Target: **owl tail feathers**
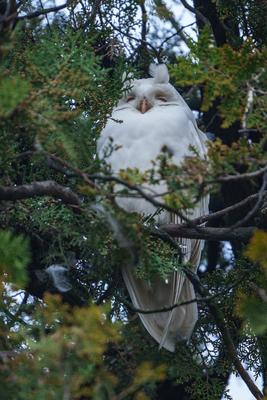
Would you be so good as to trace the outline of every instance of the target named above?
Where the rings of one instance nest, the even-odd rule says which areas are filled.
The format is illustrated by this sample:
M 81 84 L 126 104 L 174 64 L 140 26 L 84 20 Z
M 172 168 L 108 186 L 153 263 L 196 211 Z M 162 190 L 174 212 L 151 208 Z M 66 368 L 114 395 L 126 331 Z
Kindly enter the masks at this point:
M 169 314 L 168 320 L 162 334 L 160 341 L 152 334 L 151 335 L 155 340 L 159 342 L 159 349 L 164 348 L 173 353 L 178 342 L 187 342 L 190 338 L 192 334 L 193 330 L 198 318 L 198 313 L 197 306 L 196 302 L 183 306 L 179 306 L 171 311 Z M 178 302 L 180 303 L 189 301 L 195 299 L 195 293 L 193 288 L 190 282 L 186 279 L 183 286 L 180 296 L 179 300 L 175 304 Z
M 187 342 L 190 338 L 192 334 L 193 330 L 198 318 L 198 311 L 196 301 L 191 303 L 183 306 L 179 306 L 170 312 L 169 321 L 164 330 L 162 338 L 160 344 L 160 348 L 165 348 L 170 351 L 175 352 L 175 347 L 178 342 Z M 194 289 L 191 283 L 186 279 L 183 286 L 180 296 L 179 303 L 187 302 L 195 299 L 195 294 Z
M 131 298 L 133 305 L 137 308 L 145 310 L 160 309 L 165 306 L 170 306 L 177 303 L 195 299 L 195 295 L 194 290 L 190 282 L 181 274 L 177 272 L 173 274 L 170 280 L 167 284 L 161 279 L 153 283 L 153 288 L 146 282 L 135 277 L 134 272 L 131 268 L 123 268 L 123 277 Z M 196 302 L 182 306 L 178 306 L 171 311 L 148 314 L 139 313 L 139 316 L 144 326 L 151 336 L 159 343 L 159 347 L 166 349 L 174 353 L 177 342 L 182 341 L 187 341 L 190 337 L 198 317 Z

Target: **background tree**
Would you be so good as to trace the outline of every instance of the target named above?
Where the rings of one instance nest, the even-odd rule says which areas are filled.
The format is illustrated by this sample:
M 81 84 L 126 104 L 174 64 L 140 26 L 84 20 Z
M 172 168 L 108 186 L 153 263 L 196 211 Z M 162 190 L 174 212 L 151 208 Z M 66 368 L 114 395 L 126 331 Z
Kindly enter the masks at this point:
M 1 174 L 0 198 L 1 344 L 0 355 L 1 399 L 114 399 L 134 398 L 211 400 L 229 398 L 226 389 L 230 374 L 234 372 L 240 375 L 256 399 L 263 399 L 263 392 L 248 375 L 247 369 L 253 368 L 255 375 L 262 373 L 266 387 L 267 356 L 266 339 L 267 329 L 266 194 L 267 176 L 266 153 L 266 45 L 265 2 L 240 0 L 179 2 L 196 20 L 184 27 L 173 6 L 162 1 L 71 1 L 61 5 L 40 2 L 3 0 L 0 4 L 0 74 L 0 125 L 1 133 L 0 152 Z M 122 72 L 143 76 L 147 72 L 150 61 L 167 61 L 174 83 L 195 111 L 201 127 L 212 140 L 209 144 L 209 162 L 203 162 L 194 150 L 181 167 L 173 166 L 170 155 L 163 150 L 147 175 L 132 170 L 122 171 L 120 177 L 112 176 L 107 164 L 96 157 L 96 140 L 122 90 Z M 160 350 L 141 325 L 123 284 L 120 271 L 126 263 L 134 264 L 138 275 L 148 279 L 156 274 L 166 277 L 173 268 L 181 268 L 195 286 L 200 312 L 200 317 L 190 344 L 178 344 L 175 354 Z M 192 207 L 203 193 L 211 192 L 211 214 L 177 226 L 154 227 L 152 219 L 143 222 L 138 215 L 128 215 L 116 206 L 115 198 L 120 195 L 114 184 L 119 182 L 130 196 L 144 196 L 142 185 L 153 180 L 155 170 L 166 180 L 169 189 L 162 206 L 173 212 Z M 205 239 L 207 244 L 199 274 L 194 274 L 177 257 L 176 236 Z M 225 242 L 231 242 L 231 254 L 225 250 Z M 149 196 L 148 200 L 157 205 L 157 199 Z M 109 151 L 117 151 L 111 142 Z

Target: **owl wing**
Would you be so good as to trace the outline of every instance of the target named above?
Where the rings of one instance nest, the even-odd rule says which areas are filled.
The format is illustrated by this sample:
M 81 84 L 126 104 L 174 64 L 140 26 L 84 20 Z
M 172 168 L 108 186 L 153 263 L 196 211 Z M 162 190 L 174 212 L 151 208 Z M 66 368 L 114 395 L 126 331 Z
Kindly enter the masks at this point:
M 135 272 L 132 267 L 126 267 L 122 269 L 123 277 L 134 306 L 137 308 L 145 310 L 159 310 L 164 307 L 168 307 L 178 303 L 191 301 L 196 298 L 193 286 L 183 273 L 178 271 L 173 272 L 166 281 L 158 277 L 151 282 L 147 282 L 142 279 L 137 278 Z M 138 314 L 143 324 L 152 337 L 158 342 L 161 347 L 173 352 L 178 341 L 187 341 L 191 335 L 198 317 L 197 303 L 193 302 L 189 304 L 177 307 L 170 311 L 151 314 Z M 196 270 L 199 265 L 203 246 L 203 241 L 194 239 L 179 238 L 177 240 L 181 247 L 184 257 L 184 261 L 190 263 Z M 203 198 L 195 209 L 193 218 L 207 213 L 208 202 L 208 198 Z M 178 216 L 166 213 L 170 223 L 174 223 L 178 224 L 182 222 Z
M 114 115 L 114 119 L 119 119 L 124 122 L 119 124 L 111 120 L 102 133 L 98 145 L 98 151 L 101 155 L 109 137 L 112 137 L 113 141 L 121 147 L 110 155 L 109 161 L 115 174 L 121 169 L 136 167 L 143 171 L 151 167 L 151 160 L 155 159 L 164 144 L 171 148 L 174 154 L 173 159 L 177 165 L 181 164 L 185 155 L 189 154 L 188 147 L 190 143 L 197 149 L 200 155 L 204 157 L 206 150 L 204 134 L 197 128 L 192 111 L 188 108 L 181 107 L 175 110 L 175 118 L 171 108 L 159 109 L 153 115 L 143 116 L 139 124 L 138 115 L 127 111 L 123 111 Z M 137 308 L 145 310 L 153 310 L 171 306 L 179 302 L 189 301 L 195 299 L 194 288 L 182 272 L 174 271 L 166 282 L 156 275 L 151 283 L 137 277 L 133 268 L 128 266 L 122 266 L 123 277 L 133 304 Z M 198 316 L 196 301 L 192 303 L 174 308 L 172 311 L 148 314 L 139 314 L 143 324 L 152 337 L 163 347 L 170 351 L 174 351 L 177 341 L 189 340 Z M 196 270 L 200 260 L 203 243 L 199 240 L 181 238 L 177 240 L 181 244 L 185 261 L 190 262 Z M 143 199 L 119 198 L 116 203 L 129 212 L 139 212 L 146 215 L 152 214 L 156 211 L 155 207 Z M 188 217 L 193 219 L 208 212 L 208 198 L 202 198 L 199 203 Z M 158 224 L 165 223 L 181 223 L 179 217 L 164 211 L 158 215 Z M 165 191 L 165 184 L 152 187 L 158 194 Z

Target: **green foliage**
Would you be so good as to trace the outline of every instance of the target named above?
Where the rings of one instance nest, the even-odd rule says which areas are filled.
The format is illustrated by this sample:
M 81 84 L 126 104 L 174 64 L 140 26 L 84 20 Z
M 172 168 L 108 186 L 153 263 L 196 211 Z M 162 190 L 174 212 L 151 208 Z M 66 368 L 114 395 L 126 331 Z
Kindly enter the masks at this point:
M 257 230 L 250 241 L 249 245 L 246 251 L 246 255 L 254 262 L 258 262 L 266 273 L 267 267 L 266 253 L 267 249 L 267 233 L 263 231 L 259 230 Z
M 26 268 L 30 260 L 30 255 L 29 242 L 23 235 L 19 235 L 15 236 L 9 231 L 0 231 L 0 252 L 1 256 L 0 263 L 0 274 L 2 277 L 5 273 L 7 276 L 9 281 L 14 283 L 20 286 L 24 286 L 27 278 L 27 273 Z
M 266 260 L 267 240 L 267 235 L 265 231 L 257 230 L 251 239 L 245 253 L 248 258 L 255 263 L 259 263 L 261 268 L 259 276 L 250 285 L 249 290 L 243 291 L 240 294 L 237 305 L 237 313 L 248 322 L 251 328 L 256 335 L 263 335 L 267 329 L 267 298 L 266 294 L 267 286 L 267 264 Z
M 267 329 L 267 321 L 266 323 L 267 315 L 267 308 L 266 301 L 260 301 L 257 297 L 251 296 L 242 298 L 241 299 L 242 303 L 239 307 L 239 315 L 246 319 L 249 323 L 252 330 L 256 335 L 261 335 L 265 333 Z
M 119 330 L 119 325 L 106 319 L 107 307 L 101 307 L 94 305 L 81 308 L 74 308 L 62 303 L 59 296 L 46 295 L 43 301 L 35 306 L 31 316 L 31 323 L 17 325 L 16 329 L 12 334 L 12 340 L 18 342 L 20 348 L 5 356 L 4 365 L 0 372 L 3 399 L 61 399 L 65 394 L 74 399 L 78 399 L 82 396 L 97 400 L 111 398 L 114 394 L 114 390 L 120 382 L 119 378 L 109 371 L 106 365 L 104 355 L 111 343 L 118 343 L 120 339 Z M 146 382 L 162 380 L 164 376 L 164 366 L 154 367 L 151 363 L 145 362 L 134 371 L 131 377 L 131 381 L 126 394 L 142 392 L 142 387 Z
M 140 262 L 137 268 L 136 272 L 137 276 L 148 281 L 151 281 L 151 285 L 153 285 L 153 279 L 157 279 L 159 276 L 164 280 L 168 279 L 169 275 L 181 267 L 178 260 L 178 256 L 175 251 L 171 249 L 169 245 L 157 240 L 153 241 L 148 237 L 142 247 L 142 252 L 140 256 Z
M 248 89 L 254 90 L 254 104 L 249 106 L 248 125 L 249 128 L 255 127 L 266 132 L 266 120 L 264 117 L 264 108 L 266 108 L 266 93 L 262 96 L 256 91 L 266 88 L 267 77 L 266 76 L 266 48 L 257 49 L 251 40 L 247 39 L 242 46 L 238 50 L 231 47 L 227 44 L 221 47 L 216 47 L 211 38 L 209 30 L 205 29 L 199 37 L 197 42 L 191 41 L 189 45 L 190 47 L 190 52 L 187 57 L 179 57 L 176 64 L 171 69 L 172 75 L 178 86 L 182 86 L 200 85 L 204 88 L 202 105 L 201 107 L 202 111 L 207 111 L 218 98 L 223 98 L 223 102 L 218 106 L 223 122 L 222 126 L 226 128 L 242 118 L 246 110 L 248 99 Z
M 26 81 L 18 77 L 8 77 L 1 80 L 0 87 L 0 97 L 1 117 L 8 117 L 18 106 L 27 96 L 30 90 L 29 85 Z
M 249 172 L 257 171 L 266 161 L 266 154 L 261 144 L 255 143 L 253 146 L 249 147 L 245 138 L 235 142 L 230 146 L 224 145 L 220 139 L 217 139 L 213 142 L 208 143 L 208 155 L 210 162 L 209 169 L 210 167 L 209 174 L 213 175 L 213 178 L 216 182 L 216 178 L 226 175 L 238 175 L 241 164 L 244 171 Z
M 6 118 L 12 112 L 12 130 L 16 126 L 15 134 L 19 135 L 22 140 L 26 133 L 29 144 L 43 150 L 63 156 L 75 165 L 82 167 L 90 165 L 95 148 L 93 140 L 103 125 L 114 101 L 114 96 L 120 92 L 120 84 L 116 87 L 110 83 L 107 72 L 99 67 L 100 58 L 96 57 L 92 46 L 93 38 L 84 40 L 81 33 L 68 29 L 63 32 L 54 26 L 50 31 L 40 30 L 37 35 L 35 44 L 30 42 L 25 32 L 18 30 L 16 40 L 12 43 L 13 47 L 6 56 L 5 63 L 2 69 L 1 91 L 2 113 Z M 110 98 L 106 96 L 103 88 L 109 88 L 110 85 L 115 94 Z M 2 129 L 10 129 L 8 121 L 2 120 Z M 97 120 L 97 125 L 91 126 Z M 95 130 L 90 136 L 91 129 Z M 16 76 L 11 79 L 10 74 Z

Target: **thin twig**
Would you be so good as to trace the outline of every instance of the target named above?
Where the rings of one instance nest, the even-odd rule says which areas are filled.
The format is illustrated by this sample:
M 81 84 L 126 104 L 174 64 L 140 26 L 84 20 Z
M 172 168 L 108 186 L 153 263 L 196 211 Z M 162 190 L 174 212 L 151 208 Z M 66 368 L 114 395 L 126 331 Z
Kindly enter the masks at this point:
M 146 41 L 142 41 L 144 40 L 141 38 L 137 38 L 134 36 L 128 33 L 124 32 L 118 27 L 114 25 L 110 20 L 109 22 L 110 26 L 116 31 L 129 38 L 130 39 L 135 40 L 133 41 L 139 42 L 146 45 L 151 48 L 156 55 L 158 54 L 158 50 L 150 43 Z
M 129 311 L 135 312 L 141 314 L 150 314 L 168 312 L 178 307 L 187 305 L 198 302 L 204 302 L 209 300 L 209 298 L 201 299 L 194 298 L 194 299 L 188 301 L 180 302 L 173 304 L 174 305 L 164 307 L 157 309 L 146 310 L 134 307 L 131 303 L 124 299 L 122 299 L 118 297 L 119 300 L 131 310 Z
M 266 166 L 256 171 L 252 172 L 245 173 L 236 175 L 229 175 L 216 178 L 216 182 L 220 182 L 218 183 L 225 182 L 230 182 L 242 180 L 251 179 L 258 177 L 262 175 L 266 172 L 267 172 L 267 164 Z
M 174 37 L 175 36 L 179 35 L 181 31 L 182 31 L 186 28 L 190 27 L 196 24 L 195 20 L 194 22 L 190 23 L 186 25 L 180 27 L 182 28 L 178 29 L 180 30 L 175 32 L 174 33 L 163 40 L 159 46 L 159 48 L 162 48 L 164 44 Z
M 258 193 L 249 196 L 239 202 L 232 205 L 223 209 L 210 214 L 207 214 L 191 220 L 191 224 L 194 225 L 199 225 L 209 221 L 217 219 L 236 210 L 246 206 L 247 205 L 258 198 L 260 194 Z M 263 191 L 263 196 L 267 195 L 267 191 Z M 184 227 L 187 224 L 183 224 Z
M 89 179 L 93 180 L 97 180 L 107 182 L 114 182 L 116 183 L 124 186 L 131 190 L 135 191 L 143 198 L 149 202 L 156 207 L 164 209 L 179 216 L 182 220 L 186 221 L 189 226 L 191 225 L 191 222 L 189 218 L 182 214 L 182 212 L 173 207 L 171 207 L 160 201 L 156 200 L 153 196 L 149 195 L 139 186 L 131 184 L 115 176 L 106 176 L 99 174 L 93 174 L 91 175 L 87 175 Z
M 243 225 L 253 217 L 258 210 L 260 206 L 262 203 L 264 197 L 265 191 L 267 184 L 267 172 L 264 173 L 262 185 L 259 192 L 258 193 L 258 199 L 256 203 L 250 212 L 247 213 L 244 218 L 239 221 L 228 228 L 229 230 L 237 228 Z
M 156 3 L 156 5 L 160 8 L 165 9 L 169 10 L 168 11 L 165 16 L 166 20 L 167 20 L 171 23 L 172 27 L 176 30 L 177 33 L 180 37 L 188 46 L 189 47 L 190 45 L 189 40 L 189 36 L 185 34 L 181 28 L 182 28 L 178 21 L 176 19 L 173 13 L 168 9 L 167 8 L 163 0 L 157 0 Z
M 87 174 L 78 168 L 75 167 L 71 165 L 67 162 L 61 158 L 50 153 L 45 152 L 45 153 L 47 156 L 49 158 L 57 162 L 66 168 L 74 172 L 79 176 L 91 187 L 96 189 L 97 187 L 96 183 L 91 180 Z
M 157 309 L 146 310 L 138 308 L 135 308 L 131 303 L 124 299 L 121 300 L 123 304 L 127 306 L 132 312 L 135 312 L 141 314 L 148 314 L 161 313 L 171 311 L 176 308 L 187 305 L 197 302 L 198 303 L 202 303 L 208 302 L 216 298 L 221 296 L 225 296 L 231 290 L 243 281 L 243 280 L 247 274 L 248 273 L 246 273 L 231 285 L 222 291 L 205 297 L 196 298 L 186 301 L 178 302 L 170 306 L 168 306 Z M 182 268 L 182 271 L 188 271 L 188 269 L 186 269 Z M 195 274 L 194 274 L 196 279 L 197 275 Z

